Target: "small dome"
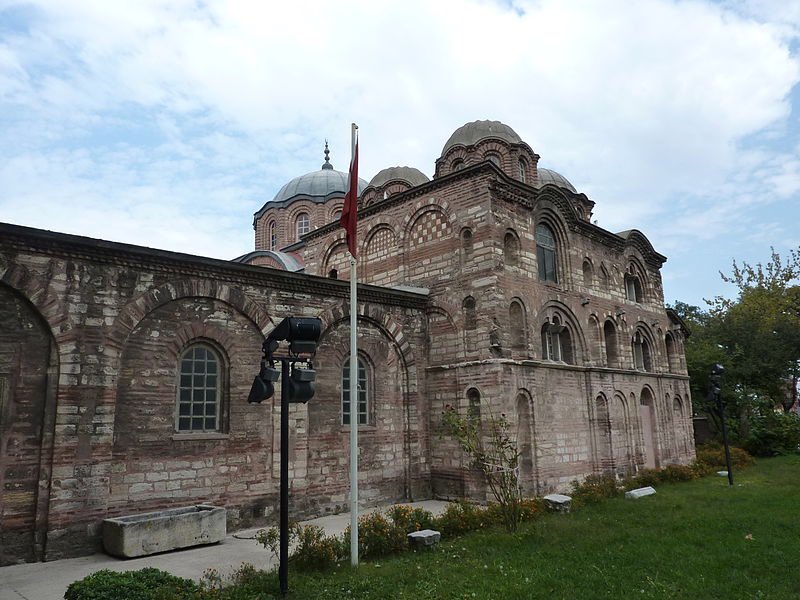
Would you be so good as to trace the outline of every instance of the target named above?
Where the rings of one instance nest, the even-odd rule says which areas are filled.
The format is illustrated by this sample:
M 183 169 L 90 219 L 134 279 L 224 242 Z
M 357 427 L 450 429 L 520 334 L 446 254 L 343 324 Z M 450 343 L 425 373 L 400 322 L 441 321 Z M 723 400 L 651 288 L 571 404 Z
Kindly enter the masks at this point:
M 539 167 L 537 170 L 539 179 L 537 187 L 541 187 L 550 184 L 566 189 L 574 193 L 577 193 L 576 188 L 563 176 L 555 171 L 548 169 Z
M 299 197 L 322 200 L 339 195 L 346 195 L 348 174 L 343 172 L 337 171 L 330 167 L 323 166 L 320 170 L 311 172 L 292 179 L 281 188 L 273 199 L 273 202 L 284 202 Z M 363 179 L 359 178 L 359 195 L 367 185 Z
M 368 187 L 380 187 L 391 181 L 400 181 L 408 183 L 412 187 L 416 186 L 430 181 L 428 177 L 422 172 L 415 168 L 404 166 L 397 166 L 383 169 L 376 174 L 369 182 Z
M 521 143 L 522 141 L 518 134 L 510 127 L 498 121 L 483 120 L 471 122 L 464 125 L 455 130 L 444 146 L 441 155 L 443 156 L 448 150 L 457 145 L 471 146 L 482 140 L 488 138 L 497 138 L 510 143 Z

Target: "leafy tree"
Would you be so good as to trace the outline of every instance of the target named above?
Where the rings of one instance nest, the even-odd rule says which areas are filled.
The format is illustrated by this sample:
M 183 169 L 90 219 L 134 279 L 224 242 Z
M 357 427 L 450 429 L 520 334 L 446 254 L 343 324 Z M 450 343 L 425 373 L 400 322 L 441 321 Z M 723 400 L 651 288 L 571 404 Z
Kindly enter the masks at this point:
M 739 293 L 735 299 L 717 297 L 710 301 L 708 310 L 678 302 L 673 308 L 687 323 L 693 332 L 685 346 L 695 410 L 706 414 L 719 426 L 718 416 L 706 399 L 709 372 L 712 365 L 718 362 L 725 367 L 722 391 L 732 430 L 743 443 L 750 434 L 750 425 L 755 416 L 762 430 L 765 412 L 780 408 L 787 413 L 797 401 L 797 387 L 800 365 L 800 251 L 791 251 L 786 261 L 773 248 L 770 260 L 765 264 L 733 263 L 731 275 L 721 274 L 722 279 L 737 286 Z
M 490 412 L 483 420 L 475 415 L 461 415 L 454 407 L 447 405 L 442 415 L 441 433 L 453 437 L 471 460 L 472 466 L 481 471 L 495 499 L 498 503 L 500 513 L 507 531 L 512 532 L 516 530 L 523 518 L 523 504 L 518 481 L 520 451 L 514 438 L 511 434 L 511 426 L 504 413 L 497 416 Z

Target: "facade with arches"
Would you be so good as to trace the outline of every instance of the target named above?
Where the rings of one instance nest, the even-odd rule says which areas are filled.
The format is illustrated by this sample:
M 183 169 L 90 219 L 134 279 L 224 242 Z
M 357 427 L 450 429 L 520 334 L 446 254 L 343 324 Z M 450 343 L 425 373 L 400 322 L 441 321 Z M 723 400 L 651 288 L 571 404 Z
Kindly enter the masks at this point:
M 568 490 L 572 481 L 594 473 L 623 474 L 693 459 L 691 404 L 683 347 L 688 330 L 664 304 L 659 270 L 664 261 L 640 231 L 608 232 L 591 222 L 594 203 L 557 172 L 539 167 L 539 156 L 507 124 L 479 120 L 457 129 L 443 147 L 432 180 L 412 167 L 391 167 L 360 183 L 359 236 L 359 390 L 353 399 L 348 393 L 350 264 L 339 219 L 347 175 L 333 169 L 326 149 L 323 168 L 291 180 L 254 215 L 255 250 L 232 261 L 214 260 L 0 224 L 0 564 L 81 554 L 97 548 L 102 518 L 200 502 L 226 506 L 231 528 L 269 521 L 277 507 L 279 402 L 245 403 L 259 361 L 261 342 L 276 323 L 289 314 L 321 317 L 324 328 L 315 365 L 318 375 L 317 393 L 311 403 L 291 407 L 293 518 L 344 510 L 348 501 L 348 428 L 361 428 L 361 492 L 364 505 L 434 497 L 486 499 L 487 491 L 454 441 L 437 435 L 441 413 L 448 404 L 479 420 L 503 413 L 513 422 L 520 451 L 520 488 L 529 495 Z

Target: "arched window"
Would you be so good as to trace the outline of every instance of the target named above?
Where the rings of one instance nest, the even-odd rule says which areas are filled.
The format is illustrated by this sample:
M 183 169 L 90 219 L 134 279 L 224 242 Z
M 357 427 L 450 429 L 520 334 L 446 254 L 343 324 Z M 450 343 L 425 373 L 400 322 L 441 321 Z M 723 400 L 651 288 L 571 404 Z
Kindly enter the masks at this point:
M 473 235 L 471 229 L 467 228 L 464 228 L 461 233 L 462 248 L 465 260 L 471 256 L 473 249 Z
M 626 298 L 631 301 L 641 303 L 643 298 L 641 282 L 637 276 L 626 272 L 625 277 L 625 282 Z
M 609 319 L 605 323 L 603 328 L 606 352 L 606 364 L 610 367 L 618 367 L 618 357 L 617 336 L 614 324 Z
M 591 263 L 588 259 L 585 259 L 582 266 L 583 278 L 583 282 L 585 287 L 589 288 L 593 287 L 594 282 L 593 279 L 593 267 Z
M 674 338 L 671 333 L 667 333 L 665 337 L 665 343 L 668 366 L 668 372 L 677 372 L 678 370 L 679 361 L 676 349 L 676 344 Z
M 519 252 L 519 242 L 516 236 L 512 231 L 508 231 L 505 235 L 504 240 L 504 256 L 506 264 L 512 266 L 517 265 Z
M 479 421 L 481 416 L 481 398 L 479 390 L 473 387 L 467 390 L 468 416 L 471 420 Z
M 568 327 L 562 323 L 558 316 L 554 316 L 552 320 L 545 323 L 542 328 L 542 358 L 546 360 L 559 361 L 570 364 L 574 364 L 571 335 Z
M 679 420 L 683 418 L 683 408 L 682 401 L 680 396 L 675 396 L 673 402 L 673 410 L 675 419 Z
M 511 336 L 511 346 L 515 349 L 525 349 L 526 329 L 524 311 L 522 305 L 517 301 L 513 301 L 509 308 L 509 329 Z
M 495 153 L 491 152 L 485 155 L 485 160 L 488 160 L 494 164 L 499 167 L 501 167 L 501 160 L 499 155 Z
M 357 380 L 357 421 L 359 425 L 368 424 L 369 399 L 367 369 L 365 362 L 359 357 L 358 359 Z M 347 425 L 351 424 L 351 412 L 352 408 L 351 404 L 350 387 L 350 359 L 348 358 L 345 362 L 342 368 L 342 424 Z
M 307 234 L 310 230 L 310 216 L 306 213 L 301 213 L 297 216 L 296 223 L 296 229 L 297 239 L 299 240 L 301 236 Z
M 465 330 L 474 330 L 477 324 L 476 319 L 475 300 L 472 296 L 468 296 L 463 301 L 462 306 L 464 313 L 464 326 Z
M 461 159 L 456 159 L 452 162 L 451 167 L 451 171 L 454 172 L 462 170 L 464 167 L 464 161 Z
M 536 228 L 536 233 L 537 255 L 539 280 L 557 282 L 556 255 L 556 241 L 552 229 L 544 223 L 539 223 Z
M 274 220 L 269 223 L 268 227 L 269 245 L 269 250 L 274 251 L 277 249 L 277 238 L 276 223 Z
M 522 183 L 526 183 L 527 175 L 527 162 L 521 157 L 518 162 L 519 172 L 519 179 Z
M 633 346 L 634 368 L 637 370 L 648 371 L 652 371 L 652 354 L 649 342 L 642 334 L 639 330 L 634 334 L 633 341 Z
M 601 264 L 600 267 L 599 281 L 600 287 L 603 291 L 608 291 L 610 286 L 610 277 L 608 272 L 604 264 Z
M 220 373 L 221 361 L 216 352 L 207 344 L 193 344 L 181 354 L 177 404 L 176 431 L 184 433 L 207 432 L 216 432 L 221 430 L 221 390 Z
M 340 219 L 342 214 L 342 209 L 338 209 L 334 211 L 333 216 L 333 222 L 339 222 Z

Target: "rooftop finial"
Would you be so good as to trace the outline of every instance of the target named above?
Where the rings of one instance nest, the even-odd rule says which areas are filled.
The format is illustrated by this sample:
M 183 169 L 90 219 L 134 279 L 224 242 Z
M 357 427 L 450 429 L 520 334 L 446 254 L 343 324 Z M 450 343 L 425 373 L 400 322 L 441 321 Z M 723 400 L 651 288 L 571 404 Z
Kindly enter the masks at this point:
M 333 167 L 329 161 L 329 156 L 330 152 L 328 146 L 328 141 L 329 140 L 325 139 L 325 150 L 324 148 L 325 161 L 322 166 L 322 170 L 333 170 Z

